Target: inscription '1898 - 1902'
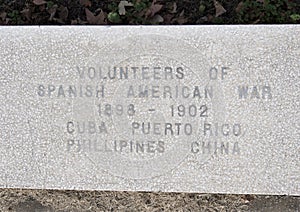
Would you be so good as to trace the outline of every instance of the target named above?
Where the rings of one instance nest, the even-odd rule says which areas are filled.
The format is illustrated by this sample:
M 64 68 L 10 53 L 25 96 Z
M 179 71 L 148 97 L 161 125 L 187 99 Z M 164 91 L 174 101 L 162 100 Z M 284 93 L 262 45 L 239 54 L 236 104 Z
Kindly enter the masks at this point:
M 190 148 L 190 152 L 194 154 L 200 153 L 205 154 L 217 153 L 220 154 L 240 154 L 240 149 L 238 141 L 232 142 L 218 141 L 210 138 L 223 137 L 239 137 L 245 135 L 246 131 L 246 126 L 241 123 L 211 122 L 209 120 L 212 109 L 206 102 L 213 99 L 217 88 L 212 85 L 204 84 L 203 81 L 195 81 L 196 85 L 185 84 L 187 70 L 182 66 L 133 66 L 105 68 L 97 67 L 76 67 L 75 69 L 78 79 L 77 84 L 37 84 L 37 95 L 41 98 L 89 98 L 104 99 L 108 97 L 106 86 L 106 81 L 126 81 L 122 88 L 122 97 L 128 99 L 129 103 L 125 104 L 118 104 L 97 102 L 95 107 L 100 121 L 92 121 L 70 120 L 65 125 L 66 132 L 71 136 L 80 135 L 107 135 L 111 134 L 111 126 L 108 126 L 106 120 L 111 117 L 132 117 L 128 129 L 123 129 L 129 134 L 133 136 L 157 136 L 157 140 L 114 139 L 110 140 L 95 138 L 88 138 L 84 139 L 80 138 L 70 138 L 66 143 L 67 151 L 80 151 L 95 152 L 99 151 L 132 152 L 143 154 L 147 153 L 151 154 L 156 152 L 163 153 L 166 149 L 164 138 L 183 136 L 192 137 L 199 133 L 204 138 L 201 140 L 191 140 Z M 185 104 L 169 104 L 167 112 L 167 116 L 174 120 L 159 122 L 138 121 L 134 120 L 140 110 L 141 104 L 137 105 L 130 101 L 139 99 L 196 99 L 197 101 Z M 260 99 L 265 100 L 272 99 L 272 91 L 270 85 L 237 85 L 235 98 L 242 100 Z M 231 73 L 230 67 L 213 67 L 206 71 L 209 81 L 224 81 Z M 159 108 L 148 108 L 149 113 L 159 110 Z M 85 82 L 90 81 L 90 84 L 81 83 L 81 81 Z M 196 123 L 201 119 L 203 120 L 201 124 Z M 207 100 L 202 102 L 198 100 Z

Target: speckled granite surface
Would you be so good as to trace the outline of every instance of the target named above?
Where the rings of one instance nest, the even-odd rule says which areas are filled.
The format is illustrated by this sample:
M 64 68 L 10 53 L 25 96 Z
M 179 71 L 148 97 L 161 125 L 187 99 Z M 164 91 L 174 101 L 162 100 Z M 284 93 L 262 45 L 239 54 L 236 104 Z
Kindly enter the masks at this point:
M 0 28 L 0 112 L 0 188 L 21 188 L 99 190 L 155 191 L 254 194 L 282 194 L 299 195 L 299 162 L 299 89 L 300 27 L 291 25 L 279 26 L 218 26 L 154 27 L 6 27 Z

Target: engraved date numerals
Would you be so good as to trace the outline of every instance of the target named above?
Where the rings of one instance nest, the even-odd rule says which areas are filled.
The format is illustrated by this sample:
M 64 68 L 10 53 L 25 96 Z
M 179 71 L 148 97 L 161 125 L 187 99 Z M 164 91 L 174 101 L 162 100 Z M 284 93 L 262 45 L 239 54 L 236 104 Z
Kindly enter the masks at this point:
M 177 116 L 182 117 L 186 116 L 193 117 L 208 117 L 208 109 L 207 105 L 202 105 L 198 106 L 193 104 L 189 105 L 184 105 L 180 104 L 182 105 L 171 105 L 171 116 L 173 117 Z
M 134 116 L 136 112 L 135 107 L 133 104 L 129 104 L 124 106 L 124 105 L 119 104 L 115 105 L 107 104 L 98 104 L 97 107 L 98 111 L 98 115 L 101 116 L 109 116 L 116 115 L 121 116 L 123 115 Z

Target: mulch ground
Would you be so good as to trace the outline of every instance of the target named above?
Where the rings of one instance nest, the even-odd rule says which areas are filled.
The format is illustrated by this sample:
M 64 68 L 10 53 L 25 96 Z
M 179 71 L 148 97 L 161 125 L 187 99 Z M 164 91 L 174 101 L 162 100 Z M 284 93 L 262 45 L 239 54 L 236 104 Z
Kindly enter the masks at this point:
M 89 24 L 97 25 L 116 24 L 179 24 L 245 24 L 286 23 L 300 23 L 300 0 L 202 0 L 130 0 L 126 1 L 116 0 L 0 0 L 0 25 L 46 25 L 63 25 L 78 24 L 82 25 Z
M 288 211 L 295 212 L 300 210 L 300 197 L 284 196 L 250 195 L 234 195 L 212 194 L 179 193 L 129 192 L 103 191 L 60 191 L 56 190 L 0 189 L 0 211 L 33 212 L 31 211 L 48 212 L 82 212 L 105 211 L 264 211 L 277 212 Z

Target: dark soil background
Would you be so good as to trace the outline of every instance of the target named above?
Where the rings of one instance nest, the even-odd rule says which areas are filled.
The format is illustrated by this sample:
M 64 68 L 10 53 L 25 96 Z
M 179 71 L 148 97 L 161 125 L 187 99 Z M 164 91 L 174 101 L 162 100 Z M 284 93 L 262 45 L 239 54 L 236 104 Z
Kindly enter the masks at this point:
M 162 193 L 140 192 L 124 192 L 102 191 L 68 191 L 46 190 L 31 190 L 9 189 L 0 189 L 0 211 L 33 212 L 81 212 L 104 211 L 256 211 L 277 212 L 300 211 L 300 199 L 296 197 L 286 196 L 246 195 L 232 195 L 210 194 L 178 193 Z
M 50 25 L 91 24 L 95 25 L 118 24 L 196 24 L 275 24 L 300 23 L 300 0 L 202 0 L 130 0 L 126 1 L 114 0 L 0 0 L 0 24 L 5 25 Z

